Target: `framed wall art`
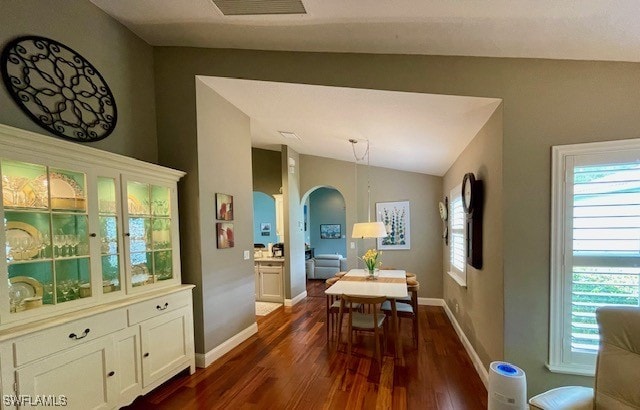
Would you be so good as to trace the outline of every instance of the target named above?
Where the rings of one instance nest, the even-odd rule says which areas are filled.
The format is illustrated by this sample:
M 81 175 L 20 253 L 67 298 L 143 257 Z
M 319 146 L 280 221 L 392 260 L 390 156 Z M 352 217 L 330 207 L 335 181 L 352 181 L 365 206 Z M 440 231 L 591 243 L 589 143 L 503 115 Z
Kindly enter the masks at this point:
M 215 199 L 216 203 L 216 219 L 228 221 L 233 220 L 233 196 L 228 194 L 216 193 Z
M 320 224 L 320 239 L 341 239 L 341 224 Z
M 217 223 L 216 222 L 217 242 L 217 249 L 223 249 L 230 248 L 234 247 L 234 230 L 233 223 L 221 222 Z
M 399 201 L 397 202 L 388 202 L 376 203 L 376 209 L 377 221 L 383 222 L 387 230 L 388 237 L 383 238 L 377 238 L 377 245 L 379 250 L 406 250 L 410 249 L 410 206 L 409 201 Z

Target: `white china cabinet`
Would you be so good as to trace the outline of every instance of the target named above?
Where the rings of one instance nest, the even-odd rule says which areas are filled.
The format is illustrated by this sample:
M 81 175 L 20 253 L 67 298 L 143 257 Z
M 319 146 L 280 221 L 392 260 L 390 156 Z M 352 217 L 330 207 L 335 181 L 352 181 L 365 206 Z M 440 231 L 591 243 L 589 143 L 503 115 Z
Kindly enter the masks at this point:
M 49 395 L 63 396 L 69 408 L 116 408 L 132 401 L 185 368 L 194 369 L 193 330 L 191 285 L 181 285 L 178 226 L 177 182 L 185 173 L 133 159 L 6 126 L 0 124 L 0 174 L 2 181 L 0 216 L 5 226 L 0 235 L 5 244 L 0 266 L 3 277 L 0 282 L 0 354 L 2 395 L 18 397 L 29 396 L 31 400 Z M 3 400 L 2 407 L 11 408 L 16 404 Z

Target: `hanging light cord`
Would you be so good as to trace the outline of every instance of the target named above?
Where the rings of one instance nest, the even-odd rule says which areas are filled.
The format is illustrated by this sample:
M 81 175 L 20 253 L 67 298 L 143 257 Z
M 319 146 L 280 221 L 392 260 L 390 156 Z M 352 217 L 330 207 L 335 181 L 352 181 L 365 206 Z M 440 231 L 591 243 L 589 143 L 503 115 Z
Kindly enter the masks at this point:
M 350 144 L 351 143 L 354 156 L 356 160 L 356 174 L 356 199 L 357 197 L 357 165 L 358 161 L 363 161 L 366 156 L 367 164 L 367 196 L 368 218 L 368 222 L 371 222 L 370 189 L 370 159 L 369 152 L 370 144 L 368 139 L 366 139 L 366 149 L 362 156 L 358 157 L 355 149 L 355 145 L 359 141 L 355 139 L 349 139 Z

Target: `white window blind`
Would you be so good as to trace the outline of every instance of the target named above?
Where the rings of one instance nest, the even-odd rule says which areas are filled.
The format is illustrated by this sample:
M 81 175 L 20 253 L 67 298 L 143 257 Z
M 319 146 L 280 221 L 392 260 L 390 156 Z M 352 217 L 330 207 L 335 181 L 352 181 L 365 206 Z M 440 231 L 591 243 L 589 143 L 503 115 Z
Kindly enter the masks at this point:
M 450 208 L 449 212 L 450 228 L 450 269 L 449 274 L 456 282 L 462 286 L 466 286 L 466 268 L 465 223 L 465 215 L 462 204 L 462 197 L 461 195 L 462 187 L 460 184 L 450 192 Z
M 640 163 L 607 163 L 594 165 L 573 165 L 573 208 L 571 316 L 571 351 L 596 353 L 598 349 L 598 329 L 595 320 L 595 311 L 597 307 L 607 305 L 639 305 L 639 280 L 640 268 L 636 267 L 640 256 Z
M 640 306 L 640 139 L 628 149 L 618 149 L 615 142 L 568 146 L 568 152 L 562 153 L 562 147 L 554 147 L 554 178 L 562 179 L 554 190 L 554 219 L 552 253 L 552 290 L 551 311 L 550 368 L 565 372 L 587 374 L 593 369 L 599 344 L 598 327 L 595 318 L 595 311 L 599 306 L 615 305 Z M 557 172 L 557 167 L 562 167 L 563 172 Z

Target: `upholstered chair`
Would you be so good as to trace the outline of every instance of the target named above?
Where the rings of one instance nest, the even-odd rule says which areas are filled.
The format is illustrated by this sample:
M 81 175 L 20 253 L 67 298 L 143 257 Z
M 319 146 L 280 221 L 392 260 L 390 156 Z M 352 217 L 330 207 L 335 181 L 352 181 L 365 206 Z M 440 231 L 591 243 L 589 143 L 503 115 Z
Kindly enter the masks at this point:
M 546 409 L 561 410 L 565 409 L 580 410 L 584 409 L 623 410 L 640 409 L 640 307 L 605 306 L 600 308 L 595 312 L 600 332 L 600 344 L 596 366 L 595 388 L 573 386 L 556 388 L 533 397 L 529 401 L 532 409 Z

